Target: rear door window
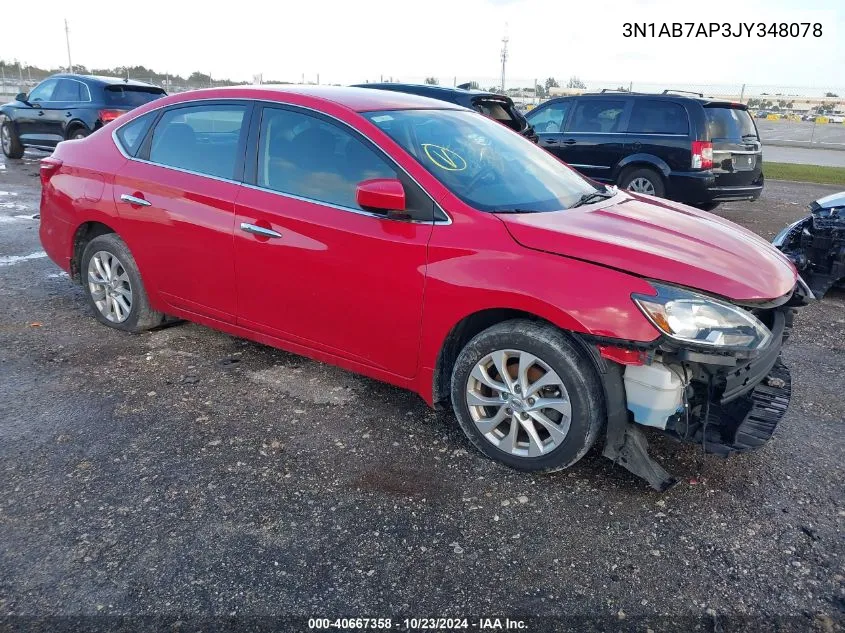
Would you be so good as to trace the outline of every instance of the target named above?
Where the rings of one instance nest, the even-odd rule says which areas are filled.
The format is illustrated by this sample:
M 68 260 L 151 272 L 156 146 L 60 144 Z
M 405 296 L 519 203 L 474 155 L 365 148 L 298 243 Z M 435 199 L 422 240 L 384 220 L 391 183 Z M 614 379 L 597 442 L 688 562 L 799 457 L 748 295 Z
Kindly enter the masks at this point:
M 567 117 L 571 109 L 572 101 L 564 101 L 552 104 L 535 113 L 529 113 L 528 120 L 538 134 L 554 134 L 561 133 Z
M 236 166 L 241 146 L 241 139 L 247 107 L 243 105 L 227 105 L 190 106 L 173 109 L 164 113 L 153 131 L 148 160 L 154 163 L 226 179 L 234 179 Z
M 134 108 L 164 96 L 166 95 L 164 90 L 156 87 L 134 86 L 126 86 L 118 84 L 105 87 L 104 92 L 104 100 L 106 105 L 113 107 L 117 107 Z
M 688 117 L 685 108 L 680 104 L 664 101 L 641 99 L 635 99 L 627 131 L 631 133 L 650 134 L 685 135 L 689 133 Z
M 88 101 L 87 87 L 79 81 L 68 79 L 59 79 L 55 89 L 51 98 L 52 101 L 73 102 L 79 102 Z
M 721 107 L 705 107 L 709 136 L 710 140 L 756 140 L 758 136 L 753 120 L 747 110 L 741 108 Z
M 605 99 L 578 99 L 573 115 L 568 124 L 566 131 L 580 133 L 617 133 L 622 131 L 621 125 L 626 105 L 625 100 Z

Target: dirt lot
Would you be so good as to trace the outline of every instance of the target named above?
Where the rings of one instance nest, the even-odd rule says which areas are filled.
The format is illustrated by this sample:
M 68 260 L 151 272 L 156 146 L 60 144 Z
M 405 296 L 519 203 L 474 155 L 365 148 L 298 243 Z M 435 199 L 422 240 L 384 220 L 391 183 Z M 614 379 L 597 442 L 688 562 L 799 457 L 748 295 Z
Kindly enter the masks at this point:
M 416 396 L 318 363 L 189 324 L 134 337 L 98 326 L 83 304 L 82 293 L 40 251 L 36 218 L 39 196 L 37 153 L 0 167 L 0 630 L 228 630 L 232 628 L 292 631 L 308 629 L 305 621 L 282 623 L 266 616 L 389 617 L 400 631 L 405 617 L 464 616 L 477 631 L 479 617 L 530 618 L 524 630 L 701 631 L 842 631 L 845 618 L 845 466 L 845 299 L 837 294 L 804 310 L 784 355 L 793 372 L 795 399 L 775 438 L 759 453 L 724 460 L 651 434 L 653 453 L 683 482 L 661 495 L 593 451 L 571 470 L 549 476 L 528 476 L 506 470 L 476 454 L 450 415 L 433 413 Z M 769 238 L 830 187 L 770 182 L 761 201 L 726 205 L 718 212 Z

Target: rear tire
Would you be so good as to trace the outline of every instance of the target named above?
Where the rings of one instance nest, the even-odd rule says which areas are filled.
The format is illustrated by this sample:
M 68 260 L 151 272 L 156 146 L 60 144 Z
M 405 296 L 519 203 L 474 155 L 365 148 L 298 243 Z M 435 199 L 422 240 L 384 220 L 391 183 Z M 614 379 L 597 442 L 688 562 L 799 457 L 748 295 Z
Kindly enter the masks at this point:
M 720 204 L 720 202 L 710 202 L 708 203 L 704 203 L 693 205 L 697 208 L 704 211 L 711 211 L 717 208 Z
M 21 159 L 24 153 L 24 148 L 14 129 L 12 122 L 8 120 L 4 120 L 0 126 L 0 145 L 5 156 L 12 159 Z
M 123 331 L 137 333 L 162 325 L 165 315 L 152 309 L 142 282 L 139 270 L 133 256 L 121 238 L 116 233 L 108 233 L 94 238 L 87 244 L 82 254 L 80 270 L 83 290 L 97 320 L 104 325 Z
M 72 130 L 68 136 L 68 140 L 76 140 L 81 139 L 86 137 L 91 134 L 87 129 L 83 127 L 79 127 Z
M 595 442 L 606 420 L 605 406 L 601 384 L 592 363 L 565 333 L 551 324 L 517 319 L 497 324 L 477 335 L 461 351 L 452 372 L 451 399 L 460 426 L 472 443 L 485 455 L 516 470 L 551 472 L 569 467 L 583 457 Z M 505 367 L 509 377 L 505 379 L 496 367 Z
M 638 193 L 660 197 L 665 197 L 665 186 L 661 175 L 655 170 L 648 168 L 633 168 L 623 171 L 619 179 L 619 186 L 624 189 Z

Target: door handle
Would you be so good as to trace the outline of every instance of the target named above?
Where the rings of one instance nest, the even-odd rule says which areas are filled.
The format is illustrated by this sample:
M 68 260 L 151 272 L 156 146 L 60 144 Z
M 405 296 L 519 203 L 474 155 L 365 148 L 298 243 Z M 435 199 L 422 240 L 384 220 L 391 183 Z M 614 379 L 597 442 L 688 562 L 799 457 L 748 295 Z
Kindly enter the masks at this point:
M 282 234 L 274 230 L 244 222 L 240 224 L 241 230 L 250 233 L 264 237 L 273 238 L 278 238 L 282 237 Z
M 567 145 L 572 145 L 576 143 L 577 141 L 574 139 L 568 139 L 562 142 Z
M 554 145 L 558 144 L 558 141 L 555 139 L 544 139 L 544 143 L 547 145 Z
M 120 197 L 121 200 L 135 206 L 151 206 L 151 203 L 140 197 L 138 197 L 128 194 L 122 194 Z
M 38 116 L 44 116 L 44 111 L 42 110 L 40 110 L 38 114 Z
M 72 116 L 72 112 L 67 112 L 65 116 L 67 117 L 71 117 Z

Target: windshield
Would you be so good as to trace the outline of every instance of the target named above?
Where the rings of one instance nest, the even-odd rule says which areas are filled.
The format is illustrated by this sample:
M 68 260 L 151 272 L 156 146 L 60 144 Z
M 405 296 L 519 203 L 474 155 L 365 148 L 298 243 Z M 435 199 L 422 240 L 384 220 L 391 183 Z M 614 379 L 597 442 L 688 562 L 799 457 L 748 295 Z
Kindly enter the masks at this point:
M 586 194 L 596 192 L 596 188 L 544 150 L 500 124 L 474 112 L 447 110 L 410 110 L 365 113 L 368 118 L 411 154 L 420 164 L 464 202 L 482 211 L 495 212 L 519 211 L 523 212 L 560 210 L 570 207 Z
M 757 131 L 753 121 L 747 110 L 739 108 L 719 107 L 705 107 L 709 131 L 711 140 L 732 139 L 740 139 L 753 136 L 757 139 Z

